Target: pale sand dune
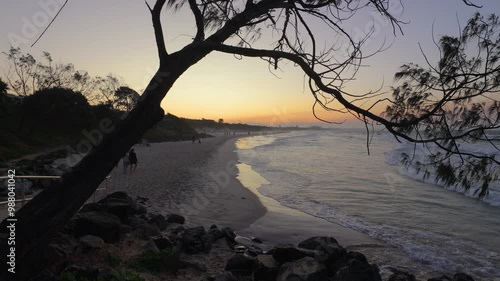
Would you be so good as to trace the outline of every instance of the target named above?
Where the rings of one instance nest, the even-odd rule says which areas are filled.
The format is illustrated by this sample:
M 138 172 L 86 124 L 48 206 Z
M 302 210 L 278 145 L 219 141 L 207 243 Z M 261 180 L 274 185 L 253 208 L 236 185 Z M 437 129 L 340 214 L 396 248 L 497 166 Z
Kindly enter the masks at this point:
M 235 145 L 236 136 L 219 136 L 212 138 L 202 139 L 201 143 L 188 141 L 176 142 L 154 143 L 149 147 L 138 145 L 134 146 L 139 160 L 138 168 L 134 174 L 123 175 L 123 167 L 121 162 L 111 173 L 109 181 L 102 184 L 107 189 L 96 192 L 96 200 L 112 192 L 120 190 L 125 191 L 132 197 L 139 196 L 149 198 L 148 210 L 162 214 L 177 213 L 184 215 L 189 223 L 207 226 L 215 223 L 221 226 L 228 226 L 234 229 L 243 229 L 265 214 L 265 208 L 254 194 L 243 186 L 235 177 L 237 175 Z

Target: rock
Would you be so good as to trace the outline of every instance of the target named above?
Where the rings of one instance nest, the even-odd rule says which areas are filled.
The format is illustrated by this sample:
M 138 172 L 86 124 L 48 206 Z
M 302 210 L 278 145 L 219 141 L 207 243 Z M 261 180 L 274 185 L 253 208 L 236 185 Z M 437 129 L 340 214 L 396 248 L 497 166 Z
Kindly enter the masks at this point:
M 453 280 L 454 281 L 474 281 L 472 277 L 464 273 L 458 273 L 454 275 Z
M 292 244 L 279 244 L 274 247 L 274 248 L 270 250 L 268 254 L 272 254 L 273 258 L 279 263 L 281 264 L 301 259 L 307 256 L 306 255 L 306 254 L 293 246 Z
M 229 271 L 234 274 L 245 275 L 250 275 L 257 264 L 257 260 L 254 258 L 250 257 L 240 254 L 234 254 L 227 262 L 225 268 L 226 271 Z
M 186 219 L 182 216 L 177 214 L 171 214 L 167 216 L 167 222 L 171 223 L 175 223 L 184 224 L 185 220 Z
M 214 277 L 208 277 L 201 280 L 202 281 L 238 281 L 230 272 L 226 272 L 226 273 L 221 274 Z
M 277 261 L 270 255 L 259 255 L 256 257 L 258 263 L 256 268 L 253 273 L 254 280 L 267 281 L 275 281 L 279 270 L 279 265 Z
M 107 201 L 111 199 L 121 199 L 129 201 L 132 201 L 132 197 L 131 199 L 126 192 L 122 191 L 116 191 L 118 192 L 114 192 L 108 195 L 104 198 L 99 201 L 99 203 L 102 203 Z
M 315 258 L 320 261 L 324 262 L 329 267 L 334 267 L 330 269 L 334 272 L 338 269 L 337 265 L 344 262 L 347 255 L 346 250 L 339 244 L 337 240 L 332 237 L 312 237 L 298 244 L 298 248 L 301 248 L 315 251 Z
M 121 232 L 120 231 L 121 222 L 119 218 L 115 215 L 103 212 L 89 212 L 78 215 L 74 220 L 74 236 L 79 237 L 86 235 L 92 235 L 97 236 L 101 238 L 107 243 L 114 243 L 119 241 Z
M 348 255 L 347 265 L 342 267 L 338 270 L 334 276 L 334 281 L 381 281 L 381 279 L 378 267 L 375 265 L 370 265 L 367 261 L 365 256 L 359 253 L 355 252 L 350 252 Z
M 182 261 L 184 265 L 184 266 L 192 268 L 200 272 L 206 272 L 208 271 L 207 266 L 197 261 L 193 260 L 191 260 L 183 259 Z
M 39 274 L 34 278 L 30 280 L 34 281 L 58 281 L 61 279 L 53 273 L 48 270 L 44 270 Z
M 452 278 L 449 277 L 445 275 L 444 275 L 440 277 L 437 277 L 433 278 L 427 280 L 429 281 L 453 281 Z
M 141 238 L 141 239 L 149 241 L 152 237 L 159 236 L 161 235 L 161 233 L 157 226 L 146 223 L 144 223 L 140 225 L 133 231 L 133 234 L 137 237 Z
M 152 252 L 156 253 L 160 251 L 160 250 L 157 246 L 154 240 L 152 238 L 143 248 L 143 254 L 149 253 Z
M 304 258 L 283 264 L 280 268 L 277 276 L 276 280 L 283 281 L 319 281 L 328 280 L 326 267 L 321 263 L 311 257 L 304 257 Z
M 217 228 L 210 228 L 207 233 L 206 235 L 208 240 L 209 239 L 213 241 L 215 241 L 219 239 L 224 238 L 225 235 L 223 231 Z
M 416 280 L 415 276 L 407 272 L 402 271 L 398 270 L 393 270 L 393 275 L 392 273 L 388 280 L 389 281 L 416 281 Z
M 204 238 L 205 234 L 205 230 L 203 226 L 197 226 L 199 227 L 189 228 L 185 230 L 179 240 L 183 243 L 183 247 L 186 252 L 190 254 L 195 254 L 201 252 L 205 250 L 205 240 Z
M 69 260 L 74 253 L 76 248 L 78 245 L 77 241 L 72 237 L 68 235 L 62 234 L 58 234 L 50 243 L 46 249 L 43 254 L 44 262 L 52 266 L 56 266 L 60 264 Z
M 94 268 L 84 268 L 73 265 L 62 270 L 60 275 L 65 276 L 63 275 L 70 276 L 71 276 L 69 280 L 98 280 L 99 274 L 99 270 Z
M 255 257 L 264 253 L 263 250 L 258 247 L 254 245 L 251 245 L 245 250 L 245 254 L 249 256 Z
M 164 216 L 160 214 L 155 214 L 157 215 L 153 215 L 148 221 L 149 224 L 155 224 L 160 230 L 164 230 L 167 228 L 167 224 L 168 224 Z
M 256 237 L 251 237 L 251 240 L 256 243 L 262 244 L 263 242 L 264 241 L 260 238 Z
M 146 197 L 136 196 L 136 202 L 143 205 L 148 201 L 149 201 L 149 198 Z
M 89 204 L 85 204 L 79 211 L 79 213 L 96 212 L 94 211 L 101 212 L 105 212 L 106 210 L 105 206 L 101 205 L 103 204 L 95 203 L 87 203 Z
M 234 238 L 229 237 L 231 236 L 225 235 L 226 244 L 227 244 L 230 249 L 236 249 L 234 248 L 238 245 L 235 241 Z
M 239 254 L 244 254 L 245 250 L 246 252 L 246 247 L 242 245 L 237 245 L 234 247 L 234 251 Z
M 137 216 L 129 216 L 127 220 L 130 227 L 135 230 L 136 229 L 141 226 L 141 225 L 146 223 L 147 222 L 143 219 Z
M 128 223 L 128 217 L 137 214 L 137 204 L 124 192 L 118 191 L 120 192 L 115 192 L 110 194 L 103 199 L 97 203 L 100 204 L 104 207 L 106 211 L 115 215 L 118 216 L 123 223 Z
M 242 236 L 237 235 L 234 239 L 234 241 L 238 244 L 243 245 L 247 247 L 250 247 L 248 246 L 253 245 L 253 243 L 250 238 L 249 238 Z
M 82 245 L 84 249 L 99 249 L 103 247 L 105 242 L 104 241 L 103 239 L 97 236 L 89 235 L 85 235 L 79 238 L 80 245 L 81 244 Z
M 147 209 L 146 208 L 143 204 L 139 203 L 136 203 L 137 213 L 139 215 L 143 215 L 147 213 Z
M 158 237 L 153 239 L 154 243 L 155 243 L 159 250 L 170 249 L 172 248 L 173 244 L 170 239 L 169 239 L 166 237 Z

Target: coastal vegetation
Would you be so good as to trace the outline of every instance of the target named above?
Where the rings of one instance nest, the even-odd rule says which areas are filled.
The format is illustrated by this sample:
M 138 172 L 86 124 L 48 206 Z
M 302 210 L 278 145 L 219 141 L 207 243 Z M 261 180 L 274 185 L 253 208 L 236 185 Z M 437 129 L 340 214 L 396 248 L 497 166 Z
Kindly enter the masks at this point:
M 45 55 L 47 64 L 39 68 L 31 55 L 22 55 L 18 49 L 13 49 L 7 54 L 13 64 L 19 66 L 18 73 L 40 73 L 27 80 L 21 74 L 19 82 L 10 82 L 10 87 L 21 97 L 37 96 L 45 84 L 61 89 L 69 82 L 81 87 L 80 94 L 58 90 L 73 98 L 78 105 L 88 106 L 81 97 L 87 94 L 103 102 L 111 109 L 127 110 L 137 103 L 125 117 L 113 124 L 113 128 L 70 173 L 64 175 L 63 180 L 44 190 L 17 213 L 19 278 L 27 278 L 39 273 L 31 265 L 42 259 L 41 254 L 53 237 L 83 205 L 131 146 L 139 141 L 150 128 L 166 117 L 160 103 L 178 79 L 191 67 L 213 52 L 265 59 L 274 70 L 287 61 L 291 62 L 301 69 L 308 78 L 307 84 L 317 106 L 326 110 L 349 114 L 363 122 L 369 135 L 371 124 L 380 124 L 397 138 L 416 143 L 436 145 L 440 151 L 431 155 L 430 165 L 443 173 L 442 179 L 449 184 L 462 183 L 467 187 L 474 181 L 480 181 L 479 197 L 487 194 L 488 183 L 498 177 L 488 164 L 499 164 L 495 156 L 465 151 L 460 148 L 460 143 L 479 140 L 488 142 L 496 149 L 489 132 L 500 127 L 499 106 L 492 94 L 499 92 L 499 25 L 497 16 L 485 17 L 478 15 L 471 19 L 459 37 L 442 37 L 441 42 L 441 57 L 437 66 L 429 65 L 429 69 L 407 64 L 396 77 L 406 83 L 395 89 L 392 99 L 379 97 L 379 93 L 356 94 L 343 91 L 346 83 L 351 80 L 367 55 L 363 51 L 363 45 L 374 31 L 357 41 L 352 38 L 343 20 L 369 8 L 374 9 L 391 24 L 394 30 L 400 30 L 402 23 L 389 12 L 389 0 L 360 1 L 359 5 L 352 5 L 351 1 L 285 1 L 277 0 L 249 1 L 179 1 L 156 0 L 153 6 L 146 2 L 151 14 L 158 53 L 159 67 L 138 101 L 131 90 L 117 97 L 114 86 L 117 79 L 112 76 L 98 79 L 101 90 L 97 97 L 87 88 L 88 74 L 76 71 L 69 65 L 53 65 L 50 55 Z M 160 17 L 164 7 L 174 10 L 186 9 L 192 11 L 196 32 L 193 41 L 176 52 L 167 51 Z M 257 42 L 266 29 L 279 35 L 273 45 L 265 49 L 257 47 Z M 382 102 L 390 103 L 384 116 L 374 113 L 371 108 Z M 21 114 L 20 125 L 30 124 L 28 132 L 37 131 L 40 125 L 36 119 L 26 124 Z M 61 85 L 54 84 L 52 76 L 55 72 L 62 72 L 64 77 L 74 77 L 61 80 Z M 323 35 L 336 36 L 335 41 L 324 48 Z M 324 24 L 320 27 L 313 27 L 308 20 L 312 18 Z M 460 166 L 467 168 L 452 176 L 453 168 Z M 86 120 L 75 117 L 81 125 L 89 126 Z M 469 45 L 477 50 L 471 55 L 467 52 Z M 0 231 L 5 233 L 7 221 L 3 221 Z M 462 0 L 467 5 L 473 5 L 472 1 Z M 47 118 L 52 118 L 50 111 L 46 111 Z M 116 103 L 125 96 L 124 103 Z

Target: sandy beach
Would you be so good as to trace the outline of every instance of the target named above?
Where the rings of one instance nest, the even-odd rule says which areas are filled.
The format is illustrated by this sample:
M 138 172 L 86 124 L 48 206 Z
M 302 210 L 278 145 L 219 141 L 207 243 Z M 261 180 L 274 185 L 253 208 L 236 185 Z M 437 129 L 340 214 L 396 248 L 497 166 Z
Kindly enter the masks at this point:
M 245 188 L 236 177 L 238 173 L 236 166 L 238 158 L 235 149 L 235 141 L 238 136 L 220 136 L 202 139 L 201 143 L 188 141 L 176 142 L 153 143 L 149 146 L 134 145 L 139 161 L 135 174 L 124 174 L 121 162 L 110 174 L 109 180 L 101 185 L 102 190 L 96 192 L 95 201 L 114 191 L 125 191 L 132 197 L 139 196 L 148 198 L 148 210 L 162 214 L 178 213 L 187 217 L 187 223 L 208 226 L 214 223 L 223 226 L 227 226 L 237 230 L 246 228 L 265 214 L 266 210 L 255 194 Z
M 155 143 L 148 147 L 140 145 L 134 146 L 140 161 L 137 170 L 133 175 L 123 174 L 122 163 L 113 170 L 109 181 L 102 184 L 106 189 L 96 192 L 96 200 L 114 191 L 126 191 L 129 195 L 149 198 L 148 209 L 161 214 L 179 213 L 186 217 L 188 224 L 208 226 L 216 224 L 222 227 L 230 227 L 242 235 L 260 237 L 265 243 L 260 247 L 269 248 L 278 242 L 298 243 L 312 236 L 326 235 L 333 236 L 344 245 L 380 244 L 368 236 L 281 205 L 276 201 L 260 194 L 257 190 L 262 179 L 238 161 L 235 144 L 239 137 L 246 137 L 246 134 L 233 136 L 216 135 L 216 137 L 203 139 L 201 143 L 188 141 Z

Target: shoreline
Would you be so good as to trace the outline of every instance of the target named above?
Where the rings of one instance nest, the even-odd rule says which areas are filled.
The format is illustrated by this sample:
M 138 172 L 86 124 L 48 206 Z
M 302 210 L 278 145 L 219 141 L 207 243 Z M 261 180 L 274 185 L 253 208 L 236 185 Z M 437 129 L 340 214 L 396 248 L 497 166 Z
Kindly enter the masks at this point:
M 229 227 L 238 230 L 246 228 L 266 213 L 266 209 L 255 194 L 243 186 L 236 178 L 238 171 L 236 167 L 238 160 L 235 143 L 237 139 L 244 136 L 239 134 L 228 136 L 218 135 L 214 137 L 201 139 L 201 143 L 188 141 L 153 143 L 148 147 L 140 145 L 133 146 L 139 158 L 138 167 L 136 173 L 131 175 L 124 175 L 121 163 L 110 173 L 110 180 L 101 184 L 104 190 L 96 192 L 95 199 L 90 197 L 89 202 L 98 200 L 115 191 L 124 191 L 131 195 L 149 198 L 148 208 L 160 214 L 181 213 L 186 217 L 187 223 L 199 225 L 216 224 Z

